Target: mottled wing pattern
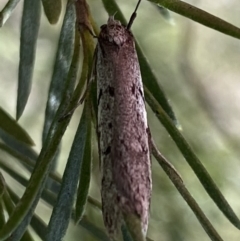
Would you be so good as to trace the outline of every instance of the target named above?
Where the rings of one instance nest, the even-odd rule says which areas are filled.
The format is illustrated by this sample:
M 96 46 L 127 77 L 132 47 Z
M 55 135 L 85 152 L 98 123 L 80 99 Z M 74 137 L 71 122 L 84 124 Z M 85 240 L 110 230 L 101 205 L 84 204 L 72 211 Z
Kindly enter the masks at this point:
M 98 43 L 97 73 L 98 86 L 97 90 L 98 104 L 98 130 L 99 146 L 101 167 L 102 181 L 101 187 L 102 207 L 104 223 L 108 230 L 110 237 L 113 237 L 117 235 L 118 226 L 120 223 L 120 211 L 118 205 L 116 204 L 117 200 L 117 195 L 116 186 L 113 181 L 112 172 L 112 164 L 110 155 L 112 146 L 113 134 L 112 128 L 113 124 L 114 106 L 114 98 L 110 94 L 113 84 L 110 80 L 113 75 L 112 69 L 112 65 L 108 58 L 102 57 L 105 56 L 101 48 Z
M 99 145 L 101 160 L 102 184 L 101 190 L 104 222 L 109 233 L 112 237 L 116 234 L 122 219 L 122 213 L 124 217 L 128 214 L 134 215 L 141 221 L 142 231 L 146 234 L 148 224 L 149 206 L 152 188 L 150 155 L 149 151 L 146 114 L 142 81 L 138 60 L 134 44 L 134 39 L 131 33 L 119 22 L 110 17 L 107 25 L 103 25 L 101 31 L 98 44 L 97 68 L 98 122 L 98 127 Z

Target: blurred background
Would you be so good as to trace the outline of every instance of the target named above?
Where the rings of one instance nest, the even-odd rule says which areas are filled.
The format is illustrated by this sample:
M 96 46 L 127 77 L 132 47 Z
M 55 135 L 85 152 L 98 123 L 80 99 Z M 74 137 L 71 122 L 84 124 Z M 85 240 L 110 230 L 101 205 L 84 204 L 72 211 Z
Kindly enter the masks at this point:
M 156 7 L 147 1 L 143 1 L 138 12 L 138 16 L 133 25 L 132 30 L 159 81 L 170 101 L 182 128 L 182 133 L 210 174 L 236 213 L 240 215 L 240 165 L 239 161 L 240 153 L 240 66 L 240 41 L 208 28 L 181 16 L 171 12 L 168 20 L 164 18 Z M 153 160 L 153 191 L 148 236 L 155 241 L 208 241 L 208 237 L 192 212 L 155 160 Z M 50 25 L 43 13 L 40 27 L 32 90 L 27 106 L 19 122 L 27 131 L 36 144 L 34 148 L 38 153 L 41 149 L 41 137 L 49 84 L 51 77 L 64 10 L 60 21 L 55 25 Z M 161 152 L 178 170 L 191 193 L 224 240 L 239 241 L 240 233 L 221 213 L 202 187 L 200 183 L 166 131 L 148 107 L 148 121 L 155 140 Z M 23 1 L 21 1 L 10 18 L 0 30 L 0 106 L 8 112 L 12 117 L 16 116 L 17 81 L 18 77 L 20 27 Z M 240 6 L 238 0 L 202 1 L 187 0 L 187 2 L 235 25 L 240 27 Z M 81 106 L 76 111 L 63 138 L 62 149 L 57 168 L 57 173 L 63 173 L 71 144 L 81 115 Z M 96 142 L 93 164 L 90 195 L 100 201 L 99 173 Z M 108 17 L 101 1 L 88 0 L 89 5 L 96 22 L 100 26 L 106 22 Z M 83 229 L 71 224 L 64 240 L 78 240 L 80 236 L 85 241 L 96 240 Z M 135 7 L 137 0 L 118 0 L 117 2 L 128 20 Z M 94 221 L 96 225 L 103 228 L 102 220 L 100 211 L 87 205 L 86 214 L 89 219 Z M 37 212 L 47 224 L 51 209 L 42 201 L 38 206 Z M 23 188 L 4 173 L 5 179 L 20 196 L 23 192 Z M 0 9 L 6 4 L 7 0 L 1 0 Z M 7 156 L 9 163 L 15 163 L 13 159 Z M 29 178 L 29 173 L 25 170 L 24 174 Z

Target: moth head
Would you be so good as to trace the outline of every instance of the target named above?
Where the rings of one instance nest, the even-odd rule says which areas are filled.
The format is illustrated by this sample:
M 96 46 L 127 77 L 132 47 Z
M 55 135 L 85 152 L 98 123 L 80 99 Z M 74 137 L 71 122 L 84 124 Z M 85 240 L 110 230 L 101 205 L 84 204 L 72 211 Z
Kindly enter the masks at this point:
M 114 19 L 114 17 L 116 13 L 112 16 L 109 16 L 107 23 L 107 26 L 121 26 L 122 25 L 120 21 Z
M 110 43 L 120 46 L 124 44 L 127 40 L 129 31 L 128 31 L 124 25 L 122 25 L 120 21 L 114 19 L 114 14 L 113 16 L 109 16 L 109 18 L 106 24 L 101 27 L 100 38 L 101 38 Z

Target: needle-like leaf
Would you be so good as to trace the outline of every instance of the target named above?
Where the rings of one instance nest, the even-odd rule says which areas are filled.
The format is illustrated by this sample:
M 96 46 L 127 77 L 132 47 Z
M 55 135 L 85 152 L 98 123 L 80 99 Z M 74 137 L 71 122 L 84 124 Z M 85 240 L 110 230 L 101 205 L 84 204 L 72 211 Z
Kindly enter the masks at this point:
M 19 73 L 18 80 L 17 108 L 16 115 L 17 120 L 20 118 L 24 110 L 31 91 L 33 70 L 35 61 L 35 56 L 38 33 L 40 22 L 41 11 L 41 7 L 40 0 L 24 0 L 23 13 L 22 17 L 21 30 L 20 53 Z

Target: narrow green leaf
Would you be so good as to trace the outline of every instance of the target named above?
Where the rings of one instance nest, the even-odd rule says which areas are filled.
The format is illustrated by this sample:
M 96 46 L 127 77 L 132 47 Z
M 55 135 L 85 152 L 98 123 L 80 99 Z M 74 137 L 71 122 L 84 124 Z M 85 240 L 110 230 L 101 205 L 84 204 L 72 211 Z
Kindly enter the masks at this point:
M 0 107 L 0 128 L 6 132 L 11 135 L 18 140 L 23 142 L 29 145 L 34 145 L 34 143 L 33 141 L 26 131 L 19 125 L 17 121 L 12 118 L 7 112 Z
M 45 239 L 47 241 L 62 240 L 63 236 L 64 236 L 68 226 L 70 219 L 72 211 L 72 207 L 77 186 L 80 170 L 84 171 L 84 158 L 86 155 L 86 146 L 89 145 L 88 142 L 90 142 L 90 147 L 91 149 L 91 123 L 88 106 L 85 104 L 81 119 L 76 133 L 72 146 L 64 173 L 61 187 L 56 204 L 54 206 L 51 218 L 48 226 L 47 233 Z M 88 191 L 85 197 L 81 197 L 87 199 Z M 90 180 L 89 176 L 84 178 L 86 178 Z M 91 162 L 88 158 L 88 163 Z M 87 174 L 90 176 L 90 173 Z
M 13 238 L 13 237 L 17 240 L 22 236 L 25 231 L 32 216 L 36 203 L 32 206 L 33 210 L 30 209 L 29 213 L 27 214 L 21 223 L 17 228 L 11 235 L 12 240 Z M 25 187 L 27 186 L 28 182 L 28 180 L 24 177 L 22 176 L 16 171 L 10 167 L 5 163 L 1 160 L 0 161 L 0 167 L 5 171 L 13 178 Z M 46 189 L 44 189 L 42 195 L 42 196 L 46 202 L 54 203 L 56 198 L 56 195 L 55 195 L 50 191 Z M 19 199 L 16 201 L 16 194 L 14 194 L 8 187 L 8 191 L 13 199 L 14 203 L 17 204 Z M 43 227 L 41 226 L 38 227 L 38 232 L 42 232 L 41 231 Z M 40 221 L 33 218 L 35 223 L 39 223 Z M 44 234 L 44 238 L 47 232 L 43 232 L 42 235 Z
M 61 30 L 55 62 L 54 68 L 49 89 L 48 98 L 45 113 L 45 117 L 42 138 L 43 144 L 46 139 L 48 132 L 57 110 L 61 102 L 63 95 L 65 92 L 65 82 L 67 81 L 69 69 L 71 64 L 73 53 L 74 42 L 75 30 L 75 24 L 76 18 L 75 9 L 73 4 L 68 4 L 67 7 Z M 71 89 L 69 87 L 69 95 L 70 97 L 72 92 L 74 87 L 75 81 L 72 81 Z M 53 2 L 58 2 L 57 0 Z
M 46 231 L 47 227 L 45 223 L 36 215 L 34 214 L 32 218 L 30 223 L 32 227 L 34 230 L 43 241 L 46 233 Z M 10 194 L 11 198 L 15 204 L 15 205 L 19 202 L 20 198 L 9 188 L 8 187 L 9 196 Z
M 9 195 L 8 191 L 6 189 L 3 196 L 3 198 L 4 204 L 6 208 L 6 211 L 9 213 L 7 214 L 11 214 L 14 209 L 15 206 Z
M 72 115 L 71 114 L 61 122 L 58 122 L 63 112 L 65 111 L 68 104 L 69 96 L 68 97 L 69 90 L 72 86 L 71 80 L 72 82 L 71 73 L 65 86 L 65 93 L 62 100 L 55 117 L 49 130 L 48 136 L 45 141 L 30 179 L 27 187 L 22 197 L 14 211 L 7 222 L 4 226 L 0 231 L 0 240 L 4 240 L 19 226 L 27 214 L 29 218 L 29 212 L 31 209 L 31 215 L 33 215 L 34 207 L 42 192 L 50 171 L 53 159 L 59 146 L 61 139 L 64 133 Z M 69 4 L 74 8 L 73 1 L 69 0 Z M 72 105 L 77 105 L 73 101 Z M 69 108 L 73 108 L 70 105 Z
M 31 225 L 31 226 L 36 233 L 41 239 L 42 240 L 44 240 L 45 234 L 46 236 L 47 226 L 43 220 L 37 215 L 33 215 L 33 216 L 30 223 Z
M 86 217 L 83 217 L 79 224 L 81 227 L 85 228 L 85 229 L 99 240 L 106 241 L 110 241 L 103 230 L 100 229 L 90 222 L 89 221 Z M 21 180 L 21 184 L 25 186 L 27 185 L 28 181 L 27 179 L 23 177 L 21 175 L 9 167 L 1 160 L 0 161 L 0 167 L 10 175 L 14 178 L 17 176 L 20 176 L 20 178 L 17 177 L 18 180 Z M 42 199 L 47 203 L 52 206 L 54 206 L 56 202 L 57 196 L 57 195 L 46 189 L 44 189 L 42 195 Z M 36 227 L 38 231 L 38 229 L 40 229 L 38 234 L 43 240 L 46 235 L 46 228 L 45 230 L 43 226 L 39 227 Z M 90 199 L 89 203 L 99 208 L 100 208 L 99 203 L 94 200 L 90 198 L 88 199 Z M 19 199 L 15 202 L 16 196 L 16 195 L 8 190 L 11 195 L 12 198 L 15 203 L 18 203 Z M 73 210 L 71 218 L 74 219 L 75 217 L 75 213 Z
M 45 236 L 46 232 L 46 225 L 38 216 L 34 214 L 31 220 L 31 225 L 34 230 L 42 240 Z M 15 206 L 18 202 L 20 198 L 8 187 L 8 192 L 12 200 L 15 204 Z M 52 198 L 49 196 L 48 195 L 47 200 L 49 200 Z M 1 224 L 0 222 L 0 227 L 2 227 Z M 11 241 L 14 240 L 12 239 L 11 239 Z M 10 237 L 13 238 L 12 236 Z M 27 183 L 27 180 L 26 181 Z
M 0 200 L 0 229 L 4 226 L 5 222 L 4 207 L 3 202 L 4 201 Z
M 65 14 L 58 44 L 58 48 L 56 56 L 55 63 L 50 85 L 48 94 L 48 98 L 45 111 L 45 117 L 42 135 L 42 140 L 43 146 L 47 137 L 49 129 L 59 106 L 64 95 L 70 97 L 73 91 L 76 80 L 77 71 L 78 67 L 79 47 L 79 41 L 76 35 L 75 44 L 76 51 L 73 51 L 74 47 L 75 29 L 76 14 L 75 11 L 74 4 L 73 2 L 69 4 L 68 3 Z M 61 149 L 61 145 L 60 144 L 54 158 L 51 171 L 55 170 L 57 160 Z M 71 83 L 68 87 L 68 93 L 66 93 L 65 86 L 66 81 Z M 70 68 L 71 62 L 72 60 L 71 72 L 74 72 L 73 76 L 68 75 Z M 51 187 L 52 183 L 49 179 L 47 186 Z M 67 103 L 70 100 L 66 100 Z M 71 80 L 68 79 L 71 78 Z
M 90 233 L 94 236 L 99 240 L 104 241 L 110 241 L 109 239 L 103 230 L 100 229 L 90 222 L 87 218 L 83 216 L 83 217 L 79 223 L 80 226 L 84 228 Z M 42 197 L 43 200 L 49 204 L 49 205 L 54 206 L 56 202 L 57 196 L 52 193 L 48 190 L 44 189 Z M 74 219 L 75 215 L 75 211 L 72 211 L 72 219 Z M 95 206 L 95 201 L 92 200 L 91 204 L 93 204 L 93 202 Z M 44 234 L 44 238 L 46 234 L 46 232 L 45 231 Z M 99 207 L 99 204 L 96 206 Z M 26 182 L 27 182 L 26 178 L 25 181 Z
M 101 202 L 89 196 L 88 197 L 88 203 L 95 207 L 96 208 L 101 211 L 102 209 L 102 207 Z
M 42 4 L 43 4 L 44 11 L 49 22 L 49 23 L 54 24 L 56 24 L 57 23 L 61 13 L 62 5 L 62 0 L 42 0 Z
M 17 150 L 10 147 L 3 143 L 0 143 L 0 149 L 8 153 L 9 154 L 14 157 L 30 171 L 32 172 L 33 169 L 35 165 L 35 160 L 33 160 L 27 156 L 17 151 Z M 56 181 L 55 184 L 57 184 L 58 187 L 61 180 L 60 175 L 59 175 L 55 173 L 50 173 L 49 175 L 52 179 L 52 180 Z
M 18 160 L 28 171 L 32 172 L 33 169 L 35 165 L 35 160 L 34 160 L 28 157 L 30 156 L 34 156 L 30 154 L 35 152 L 28 146 L 25 146 L 27 151 L 23 154 L 20 152 L 19 151 L 19 150 L 22 151 L 20 148 L 18 151 L 18 145 L 17 148 L 16 148 L 9 146 L 8 145 L 4 143 L 0 143 L 0 150 L 1 150 L 7 153 Z M 14 143 L 19 143 L 16 141 L 14 141 Z M 0 137 L 2 133 L 0 131 Z M 20 143 L 21 146 L 24 143 Z
M 5 240 L 9 241 L 16 240 L 20 240 L 22 236 L 22 240 L 27 241 L 34 241 L 34 240 L 29 232 L 29 231 L 24 228 L 24 230 L 21 230 L 22 226 L 23 224 L 21 223 L 17 230 L 15 232 L 11 233 L 11 236 L 7 239 Z M 10 196 L 8 190 L 6 190 L 3 196 L 3 200 L 6 208 L 9 215 L 11 215 L 15 207 L 15 205 Z M 20 229 L 21 231 L 22 232 L 18 232 Z
M 159 12 L 167 22 L 173 25 L 175 24 L 175 22 L 169 10 L 158 4 L 157 7 L 157 8 Z
M 202 226 L 212 241 L 223 241 L 219 234 L 217 232 L 212 225 L 201 209 L 198 205 L 195 200 L 191 195 L 188 190 L 185 186 L 181 178 L 174 168 L 169 165 L 167 160 L 161 154 L 158 150 L 153 141 L 152 142 L 152 152 L 154 156 L 163 169 L 177 189 L 187 203 L 194 213 Z
M 153 93 L 153 95 L 158 102 L 169 116 L 172 120 L 176 126 L 180 126 L 178 122 L 171 106 L 161 86 L 158 84 L 157 79 L 152 71 L 147 59 L 142 52 L 137 40 L 135 40 L 135 43 L 139 61 L 142 77 L 144 85 Z M 116 19 L 120 20 L 122 23 L 126 25 L 126 21 L 121 11 L 118 6 L 114 0 L 102 0 L 103 3 L 105 8 L 109 15 L 114 15 L 112 14 L 116 13 Z
M 0 173 L 0 201 L 5 191 L 6 187 L 5 179 L 4 178 L 1 172 Z
M 123 234 L 126 240 L 127 241 L 146 241 L 146 239 L 144 234 L 142 231 L 142 226 L 141 221 L 138 216 L 132 213 L 124 213 L 123 215 L 125 224 L 123 228 L 122 226 L 122 231 L 124 231 L 124 229 L 125 227 L 125 234 L 124 232 Z M 127 232 L 128 230 L 128 233 L 126 233 Z
M 189 145 L 182 135 L 172 122 L 165 112 L 147 88 L 144 88 L 145 92 L 145 97 L 149 105 L 160 121 L 166 129 L 176 144 L 188 163 L 191 167 L 204 187 L 208 194 L 212 199 L 218 207 L 225 215 L 234 226 L 240 229 L 240 221 L 216 185 L 207 171 L 203 165 L 194 153 Z
M 26 187 L 28 183 L 28 180 L 20 174 L 13 168 L 11 167 L 2 160 L 0 158 L 0 167 L 6 172 L 14 179 L 18 182 L 23 186 Z M 42 199 L 43 197 L 47 202 L 54 203 L 56 194 L 53 192 L 47 189 L 44 189 L 42 193 Z M 52 181 L 55 181 L 55 179 L 52 179 Z
M 80 172 L 80 176 L 77 195 L 76 205 L 75 210 L 76 208 L 75 217 L 75 223 L 78 223 L 81 219 L 83 215 L 88 196 L 89 190 L 90 181 L 91 173 L 91 163 L 92 153 L 91 132 L 91 116 L 90 111 L 91 111 L 89 103 L 85 103 L 87 109 L 86 112 L 86 127 L 87 131 L 85 136 L 85 140 L 84 146 L 82 150 L 82 156 L 81 157 L 83 158 L 82 162 L 82 166 Z
M 80 222 L 79 225 L 80 225 L 84 228 L 90 233 L 98 239 L 98 240 L 103 241 L 110 241 L 110 240 L 103 230 L 100 229 L 90 222 L 87 217 L 83 216 L 83 217 Z
M 17 172 L 16 172 L 14 168 L 11 167 L 7 164 L 1 159 L 0 160 L 0 167 L 5 171 L 14 179 L 21 184 L 21 185 L 26 186 L 28 182 L 28 180 L 27 180 L 21 175 Z
M 31 209 L 29 212 L 18 227 L 17 228 L 10 236 L 6 241 L 18 240 L 27 241 L 34 241 L 34 239 L 27 228 L 29 222 L 32 217 L 31 214 Z
M 0 27 L 2 27 L 11 15 L 14 10 L 16 6 L 20 0 L 9 0 L 6 4 L 2 11 L 0 13 Z
M 0 149 L 6 152 L 12 156 L 16 158 L 21 161 L 21 163 L 25 164 L 30 167 L 33 167 L 31 168 L 30 169 L 32 170 L 34 166 L 35 164 L 35 162 L 33 160 L 26 156 L 18 152 L 17 150 L 10 147 L 3 143 L 0 143 Z
M 7 192 L 7 188 L 4 193 L 3 198 L 4 205 L 8 214 L 10 215 L 14 209 L 14 207 L 15 207 L 13 202 L 9 195 L 8 190 Z
M 1 172 L 0 173 L 0 229 L 4 226 L 5 222 L 4 208 L 3 203 L 3 196 L 6 189 L 6 184 L 3 176 Z
M 86 83 L 90 78 L 93 62 L 93 56 L 94 44 L 93 39 L 91 35 L 88 30 L 88 29 L 85 28 L 85 31 L 83 31 L 80 33 L 81 37 L 81 41 L 83 46 L 83 53 L 84 57 L 83 58 L 83 62 L 81 68 L 81 75 L 78 83 L 75 89 L 74 94 L 72 99 L 72 103 L 74 103 L 75 102 L 76 103 L 75 106 L 72 104 L 72 108 L 71 106 L 69 109 L 71 112 L 76 109 L 79 105 L 79 100 L 80 102 L 79 96 L 82 96 L 83 88 Z M 90 89 L 86 90 L 89 91 L 89 90 Z M 84 97 L 87 98 L 87 97 L 88 96 Z M 88 91 L 87 94 L 89 93 Z
M 17 106 L 16 116 L 17 120 L 20 118 L 25 108 L 31 89 L 32 81 L 32 77 L 35 59 L 36 45 L 38 35 L 39 25 L 40 25 L 41 7 L 40 0 L 24 0 L 23 12 L 22 19 L 21 28 L 20 51 L 20 57 L 19 70 L 18 83 Z
M 138 56 L 141 72 L 144 86 L 146 86 L 151 92 L 161 106 L 171 119 L 177 128 L 180 128 L 180 125 L 166 96 L 162 88 L 158 82 L 156 77 L 152 71 L 147 59 L 144 55 L 136 41 L 136 48 Z
M 147 0 L 149 1 L 160 5 L 170 10 L 179 14 L 208 27 L 216 30 L 227 35 L 240 39 L 240 28 L 237 27 L 213 15 L 194 6 L 182 1 L 177 0 Z
M 0 149 L 6 152 L 10 155 L 17 159 L 21 165 L 22 164 L 29 172 L 33 172 L 32 171 L 36 163 L 35 160 L 32 159 L 28 156 L 19 152 L 17 152 L 19 151 L 10 147 L 4 143 L 0 143 Z M 51 189 L 54 190 L 59 190 L 59 184 L 55 182 L 53 184 L 52 180 L 49 180 L 49 183 L 51 183 Z M 55 175 L 57 174 L 50 173 L 50 177 L 51 176 L 53 180 L 55 180 L 59 181 L 59 176 Z M 33 149 L 32 151 L 34 152 Z
M 92 53 L 91 49 L 83 47 L 84 56 L 83 61 L 81 68 L 81 74 L 77 87 L 76 87 L 73 99 L 77 97 L 77 96 L 81 96 L 83 91 L 84 85 L 86 84 L 88 77 L 88 75 L 92 67 Z M 92 38 L 91 36 L 85 36 L 90 34 L 82 34 L 81 39 L 85 46 L 86 42 L 88 42 L 90 46 L 93 42 L 91 38 L 90 40 L 89 37 Z M 77 107 L 79 105 L 79 101 L 78 100 L 78 104 Z M 88 47 L 90 47 L 89 45 Z
M 10 135 L 6 132 L 1 129 L 0 130 L 0 137 L 7 146 L 13 150 L 14 150 L 17 152 L 18 152 L 24 156 L 25 156 L 35 161 L 37 158 L 38 154 L 28 145 L 23 142 L 19 141 L 16 139 L 11 135 Z

